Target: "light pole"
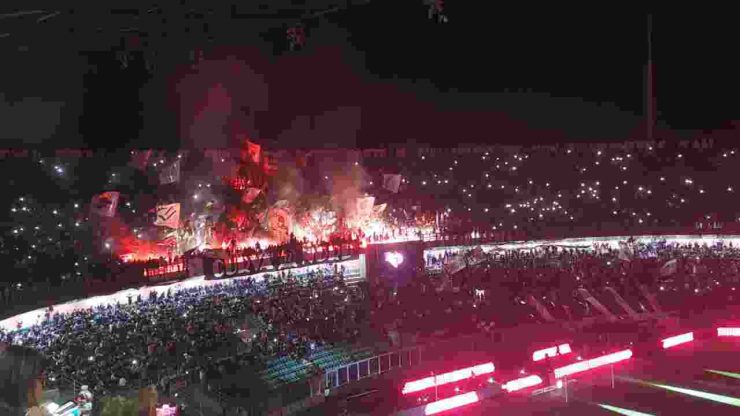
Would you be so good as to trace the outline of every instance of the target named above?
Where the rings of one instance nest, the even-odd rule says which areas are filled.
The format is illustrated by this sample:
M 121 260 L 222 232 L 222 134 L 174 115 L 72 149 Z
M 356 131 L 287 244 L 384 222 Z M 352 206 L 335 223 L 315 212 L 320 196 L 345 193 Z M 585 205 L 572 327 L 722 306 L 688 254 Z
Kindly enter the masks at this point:
M 613 363 L 610 367 L 611 367 L 611 379 L 612 389 L 616 388 L 615 387 L 614 369 Z
M 435 401 L 439 400 L 438 399 L 438 386 L 436 382 L 436 378 L 434 374 L 434 372 L 431 372 L 433 380 L 434 378 L 435 388 Z

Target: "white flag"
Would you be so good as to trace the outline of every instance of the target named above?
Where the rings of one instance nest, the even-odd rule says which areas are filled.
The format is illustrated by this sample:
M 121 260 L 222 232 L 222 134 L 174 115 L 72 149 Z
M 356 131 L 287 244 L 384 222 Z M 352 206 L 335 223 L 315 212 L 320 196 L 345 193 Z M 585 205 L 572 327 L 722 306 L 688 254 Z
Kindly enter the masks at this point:
M 91 201 L 91 211 L 96 214 L 102 216 L 111 217 L 115 216 L 119 199 L 120 193 L 115 191 L 109 191 L 94 196 Z
M 172 164 L 163 168 L 160 172 L 160 184 L 167 184 L 179 182 L 180 178 L 180 161 L 178 160 Z
M 398 193 L 400 187 L 401 181 L 401 175 L 395 174 L 383 174 L 383 188 L 388 190 L 394 193 Z
M 179 225 L 180 211 L 180 203 L 172 203 L 174 204 L 161 205 L 157 206 L 156 211 L 156 219 L 154 225 L 167 227 L 176 229 Z
M 374 213 L 378 215 L 382 214 L 386 209 L 387 207 L 387 203 L 383 203 L 373 208 Z
M 661 267 L 659 272 L 661 277 L 667 277 L 672 275 L 676 272 L 678 268 L 678 264 L 677 259 L 672 259 L 668 261 Z
M 368 216 L 372 214 L 374 205 L 375 199 L 374 197 L 366 197 L 362 198 L 357 198 L 357 203 L 356 207 L 358 216 Z

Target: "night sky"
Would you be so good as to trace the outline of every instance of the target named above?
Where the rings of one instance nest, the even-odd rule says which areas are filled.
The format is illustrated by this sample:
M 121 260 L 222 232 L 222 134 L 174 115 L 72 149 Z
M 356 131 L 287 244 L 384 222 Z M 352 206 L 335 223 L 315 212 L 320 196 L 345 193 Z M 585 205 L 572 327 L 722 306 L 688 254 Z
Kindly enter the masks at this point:
M 208 3 L 183 1 L 149 13 L 143 2 L 139 17 L 111 13 L 110 5 L 61 10 L 59 15 L 37 22 L 42 15 L 0 18 L 0 50 L 2 54 L 0 100 L 0 139 L 6 146 L 81 147 L 164 147 L 225 144 L 236 129 L 276 146 L 373 146 L 408 141 L 443 146 L 461 142 L 516 143 L 642 138 L 644 134 L 645 65 L 647 56 L 646 9 L 597 6 L 589 9 L 531 5 L 513 7 L 479 6 L 485 2 L 446 1 L 447 25 L 429 21 L 421 1 L 375 1 L 304 21 L 308 32 L 307 47 L 301 52 L 286 52 L 283 27 L 306 6 L 294 5 L 287 11 L 279 10 L 274 1 L 265 11 L 273 18 L 233 17 L 228 6 L 220 6 L 208 14 Z M 731 13 L 671 10 L 653 12 L 655 79 L 659 129 L 683 132 L 720 128 L 739 118 L 736 46 L 739 28 L 731 22 Z M 192 68 L 188 56 L 195 47 L 205 49 L 205 61 Z M 114 51 L 131 51 L 127 69 L 122 69 Z M 137 46 L 130 47 L 133 35 L 120 29 L 137 26 Z M 0 14 L 19 9 L 3 4 Z M 146 61 L 157 64 L 153 72 L 146 71 Z

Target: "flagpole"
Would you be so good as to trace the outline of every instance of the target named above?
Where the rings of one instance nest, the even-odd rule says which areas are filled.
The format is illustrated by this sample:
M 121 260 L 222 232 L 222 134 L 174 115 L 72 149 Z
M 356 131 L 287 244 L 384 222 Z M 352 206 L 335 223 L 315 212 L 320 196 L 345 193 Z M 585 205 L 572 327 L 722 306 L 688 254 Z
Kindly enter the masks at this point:
M 647 89 L 646 93 L 647 97 L 646 107 L 647 117 L 647 138 L 649 142 L 653 140 L 655 112 L 654 81 L 652 54 L 652 14 L 647 14 L 647 39 L 648 47 L 647 70 Z

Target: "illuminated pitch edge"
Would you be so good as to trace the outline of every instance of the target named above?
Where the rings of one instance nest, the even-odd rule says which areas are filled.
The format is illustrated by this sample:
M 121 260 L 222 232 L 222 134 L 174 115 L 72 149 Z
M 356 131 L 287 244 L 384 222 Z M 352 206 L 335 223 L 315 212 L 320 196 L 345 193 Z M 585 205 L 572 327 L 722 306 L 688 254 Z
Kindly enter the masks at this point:
M 675 346 L 687 343 L 694 341 L 694 336 L 693 332 L 690 332 L 679 335 L 670 337 L 662 340 L 663 349 L 667 349 Z
M 424 415 L 431 415 L 479 402 L 479 396 L 474 392 L 467 393 L 451 397 L 427 404 L 424 410 Z
M 717 328 L 717 335 L 720 337 L 740 337 L 740 327 L 720 327 L 722 328 Z
M 587 360 L 578 362 L 562 367 L 554 369 L 555 378 L 559 379 L 570 375 L 588 371 L 597 368 L 627 360 L 633 356 L 632 351 L 628 349 Z
M 740 407 L 740 398 L 738 398 L 711 393 L 678 387 L 664 385 L 653 383 L 648 383 L 649 385 L 661 388 L 683 394 L 716 402 L 733 406 Z
M 440 386 L 451 383 L 475 377 L 492 373 L 496 370 L 492 361 L 484 364 L 457 370 L 450 372 L 413 381 L 406 382 L 402 390 L 402 394 L 407 394 L 419 392 L 436 386 Z
M 542 378 L 536 375 L 531 375 L 529 376 L 509 381 L 502 386 L 502 388 L 510 393 L 538 385 L 543 383 Z
M 609 410 L 622 415 L 629 416 L 654 416 L 656 415 L 636 411 L 617 407 L 609 405 L 603 404 L 599 404 L 597 405 L 607 410 Z
M 707 369 L 704 370 L 707 372 L 712 373 L 732 378 L 739 379 L 740 379 L 740 374 L 738 373 L 729 372 L 717 370 Z

